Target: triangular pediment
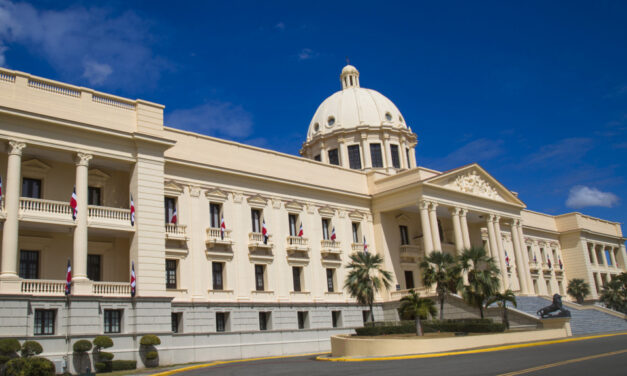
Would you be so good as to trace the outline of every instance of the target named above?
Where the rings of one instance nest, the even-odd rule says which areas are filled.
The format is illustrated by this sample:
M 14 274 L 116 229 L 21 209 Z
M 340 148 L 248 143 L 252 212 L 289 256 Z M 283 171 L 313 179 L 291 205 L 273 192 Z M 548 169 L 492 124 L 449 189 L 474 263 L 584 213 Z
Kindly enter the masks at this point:
M 206 192 L 206 196 L 209 200 L 210 201 L 223 202 L 227 201 L 228 197 L 227 193 L 218 188 L 213 188 L 215 189 L 211 189 Z
M 110 177 L 111 176 L 102 171 L 98 169 L 94 168 L 89 170 L 88 175 L 89 184 L 91 185 L 98 186 L 102 186 Z
M 410 218 L 405 214 L 400 214 L 395 217 L 397 222 L 401 224 L 406 224 L 410 223 Z
M 267 204 L 267 199 L 261 196 L 262 195 L 255 194 L 257 195 L 249 196 L 247 199 L 248 204 L 252 207 L 260 208 L 264 208 Z
M 329 206 L 319 207 L 318 211 L 321 217 L 324 217 L 329 218 L 334 216 L 335 212 L 335 210 Z
M 21 166 L 22 172 L 26 175 L 32 175 L 32 177 L 41 177 L 45 175 L 51 168 L 50 166 L 37 159 L 32 159 L 22 162 Z
M 360 221 L 364 218 L 363 213 L 362 213 L 358 211 L 352 211 L 348 213 L 349 217 L 351 220 L 356 221 Z
M 166 195 L 178 195 L 182 193 L 184 188 L 180 185 L 171 180 L 167 180 L 164 185 L 164 190 Z
M 303 210 L 303 204 L 296 201 L 289 201 L 284 204 L 284 206 L 287 211 L 294 212 L 299 212 Z
M 520 200 L 515 195 L 477 164 L 473 164 L 461 168 L 449 171 L 426 180 L 424 184 L 436 186 L 466 194 L 503 202 L 525 207 L 524 203 Z

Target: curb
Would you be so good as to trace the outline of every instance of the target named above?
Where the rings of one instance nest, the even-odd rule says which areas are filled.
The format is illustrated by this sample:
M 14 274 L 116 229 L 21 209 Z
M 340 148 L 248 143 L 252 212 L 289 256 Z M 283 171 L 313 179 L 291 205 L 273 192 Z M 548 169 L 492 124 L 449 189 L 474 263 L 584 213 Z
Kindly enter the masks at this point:
M 524 348 L 579 341 L 616 336 L 627 335 L 627 331 L 618 333 L 605 334 L 581 337 L 576 337 L 553 340 L 524 343 L 468 350 L 449 352 L 393 356 L 381 357 L 359 358 L 347 358 L 345 357 L 331 358 L 319 356 L 315 360 L 334 362 L 362 362 L 375 361 L 400 360 L 441 357 L 470 354 L 501 351 L 520 348 Z

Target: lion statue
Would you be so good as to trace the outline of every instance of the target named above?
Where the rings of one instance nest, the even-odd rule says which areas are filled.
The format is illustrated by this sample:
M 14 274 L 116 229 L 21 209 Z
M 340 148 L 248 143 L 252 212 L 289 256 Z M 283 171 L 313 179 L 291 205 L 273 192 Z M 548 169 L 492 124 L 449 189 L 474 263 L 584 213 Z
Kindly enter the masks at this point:
M 570 311 L 564 308 L 562 304 L 562 297 L 557 293 L 553 295 L 553 299 L 552 304 L 541 309 L 537 311 L 537 315 L 543 318 L 566 317 L 571 317 Z M 560 312 L 552 315 L 551 313 L 555 312 L 558 311 Z

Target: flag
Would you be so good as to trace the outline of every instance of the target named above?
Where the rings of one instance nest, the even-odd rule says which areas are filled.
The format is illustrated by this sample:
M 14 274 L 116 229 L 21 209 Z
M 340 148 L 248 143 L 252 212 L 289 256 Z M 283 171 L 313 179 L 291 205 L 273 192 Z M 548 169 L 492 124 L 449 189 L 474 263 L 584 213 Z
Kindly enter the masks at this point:
M 76 220 L 77 214 L 77 199 L 76 190 L 74 186 L 70 201 L 70 206 L 72 210 L 72 216 L 73 220 Z
M 135 218 L 135 208 L 132 196 L 132 193 L 130 196 L 130 216 L 131 226 L 134 226 Z
M 549 270 L 552 266 L 551 261 L 549 257 L 547 257 L 547 259 Z
M 175 224 L 177 224 L 177 208 L 175 207 L 170 219 L 170 223 Z
M 336 239 L 336 234 L 335 229 L 336 228 L 332 227 L 332 231 L 330 239 L 333 241 L 337 240 Z
M 533 255 L 533 262 L 536 263 L 537 263 L 537 259 L 535 253 Z
M 367 246 L 365 235 L 363 238 L 364 250 L 364 252 L 368 252 L 368 244 Z
M 298 235 L 299 237 L 303 237 L 304 233 L 303 228 L 303 226 L 301 222 L 300 227 Z
M 560 269 L 561 271 L 563 268 L 563 264 L 561 259 L 558 255 L 558 261 Z
M 71 266 L 70 259 L 68 259 L 67 267 L 66 282 L 65 291 L 65 295 L 70 295 L 71 289 L 72 275 L 71 270 Z
M 2 200 L 2 180 L 0 175 L 0 203 Z
M 510 260 L 506 251 L 505 252 L 505 258 L 506 266 L 509 267 L 510 265 Z
M 262 232 L 264 244 L 267 244 L 268 240 L 268 233 L 265 222 L 265 219 L 263 219 L 262 224 Z
M 134 267 L 134 261 L 132 261 L 131 275 L 130 278 L 131 293 L 131 297 L 134 297 L 136 292 L 136 279 Z
M 224 240 L 224 238 L 226 227 L 224 217 L 222 214 L 221 219 L 220 229 L 221 235 L 221 239 Z

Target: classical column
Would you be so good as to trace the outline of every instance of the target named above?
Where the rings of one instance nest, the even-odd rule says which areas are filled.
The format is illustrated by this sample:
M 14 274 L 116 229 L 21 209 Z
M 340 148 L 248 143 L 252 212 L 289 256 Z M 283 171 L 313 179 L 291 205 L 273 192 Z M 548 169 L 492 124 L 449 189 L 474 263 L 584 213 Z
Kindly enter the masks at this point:
M 369 145 L 367 141 L 368 137 L 367 133 L 362 133 L 361 136 L 361 148 L 363 152 L 363 164 L 362 168 L 366 169 L 367 168 L 371 168 L 372 166 Z
M 399 157 L 400 161 L 400 166 L 403 170 L 404 169 L 410 168 L 407 165 L 408 162 L 406 156 L 406 151 L 405 142 L 403 138 L 401 138 L 399 147 L 400 149 L 399 153 L 400 153 Z
M 433 242 L 432 240 L 430 223 L 428 210 L 430 202 L 426 201 L 420 201 L 419 206 L 421 221 L 421 225 L 423 237 L 423 243 L 424 251 L 425 255 L 429 255 L 433 250 Z
M 392 163 L 390 147 L 389 138 L 390 137 L 388 133 L 384 133 L 383 136 L 383 152 L 385 161 L 384 162 L 384 167 L 388 169 L 389 169 L 393 168 Z
M 347 168 L 349 168 L 349 160 L 348 156 L 347 147 L 343 138 L 339 138 L 341 139 L 338 139 L 338 146 L 340 157 L 340 166 Z
M 599 294 L 600 294 L 603 284 L 600 271 L 595 273 L 596 285 L 596 293 Z
M 596 244 L 592 244 L 592 248 L 588 247 L 588 249 L 592 256 L 592 261 L 595 265 L 599 266 L 598 261 L 596 248 Z
M 451 208 L 450 211 L 452 219 L 454 232 L 456 252 L 459 256 L 461 254 L 464 248 L 464 243 L 461 229 L 460 216 L 461 208 Z
M 471 248 L 471 245 L 467 220 L 468 209 L 461 209 L 460 214 L 460 218 L 462 234 L 464 246 L 465 250 Z
M 509 275 L 507 269 L 507 265 L 505 261 L 505 254 L 502 234 L 500 226 L 500 217 L 495 215 L 494 222 L 494 227 L 497 246 L 498 253 L 498 257 L 503 277 L 503 282 L 504 284 L 503 289 L 506 290 L 510 288 L 509 283 Z
M 533 283 L 530 271 L 529 263 L 530 261 L 528 256 L 527 247 L 522 229 L 522 220 L 517 220 L 517 233 L 519 234 L 519 238 L 520 242 L 521 252 L 523 256 L 524 269 L 528 287 L 530 293 L 536 293 L 533 289 Z
M 518 228 L 519 220 L 513 219 L 511 226 L 512 240 L 516 262 L 516 266 L 518 274 L 518 279 L 520 284 L 521 290 L 523 294 L 529 294 L 528 277 L 523 255 L 523 251 L 521 248 L 521 243 Z
M 610 248 L 609 252 L 610 254 L 612 265 L 615 268 L 619 267 L 618 266 L 616 260 L 615 254 L 614 252 L 614 248 Z
M 324 142 L 321 142 L 320 147 L 320 154 L 321 162 L 324 163 L 328 163 L 328 156 L 326 146 Z
M 2 268 L 0 274 L 0 278 L 5 279 L 15 279 L 18 277 L 17 272 L 18 248 L 18 234 L 19 222 L 18 217 L 20 192 L 21 170 L 21 162 L 22 150 L 26 147 L 25 143 L 13 140 L 9 141 L 9 148 L 7 168 L 7 175 L 5 185 L 4 199 L 6 216 L 3 229 L 2 248 Z
M 608 268 L 608 264 L 606 255 L 605 254 L 605 246 L 603 245 L 601 245 L 601 257 L 603 261 L 603 264 L 605 268 Z
M 415 153 L 415 147 L 410 147 L 410 151 L 411 165 L 412 169 L 414 167 L 417 167 L 417 165 Z
M 87 224 L 88 210 L 87 206 L 88 202 L 88 168 L 89 162 L 92 158 L 91 154 L 79 152 L 76 157 L 76 185 L 77 207 L 76 226 L 74 231 L 73 246 L 73 274 L 73 281 L 80 283 L 87 280 L 87 264 L 88 242 L 88 231 Z
M 429 208 L 429 214 L 431 230 L 431 234 L 433 243 L 433 249 L 438 251 L 442 251 L 442 247 L 441 244 L 439 231 L 437 219 L 437 214 L 436 210 L 438 205 L 437 203 L 432 202 Z
M 499 266 L 501 270 L 500 276 L 501 284 L 501 290 L 504 290 L 505 286 L 505 281 L 504 275 L 508 272 L 502 268 L 501 259 L 499 256 L 499 250 L 496 239 L 497 235 L 495 229 L 494 223 L 497 217 L 493 214 L 489 214 L 486 223 L 487 225 L 489 242 L 491 253 L 490 251 L 492 257 Z

